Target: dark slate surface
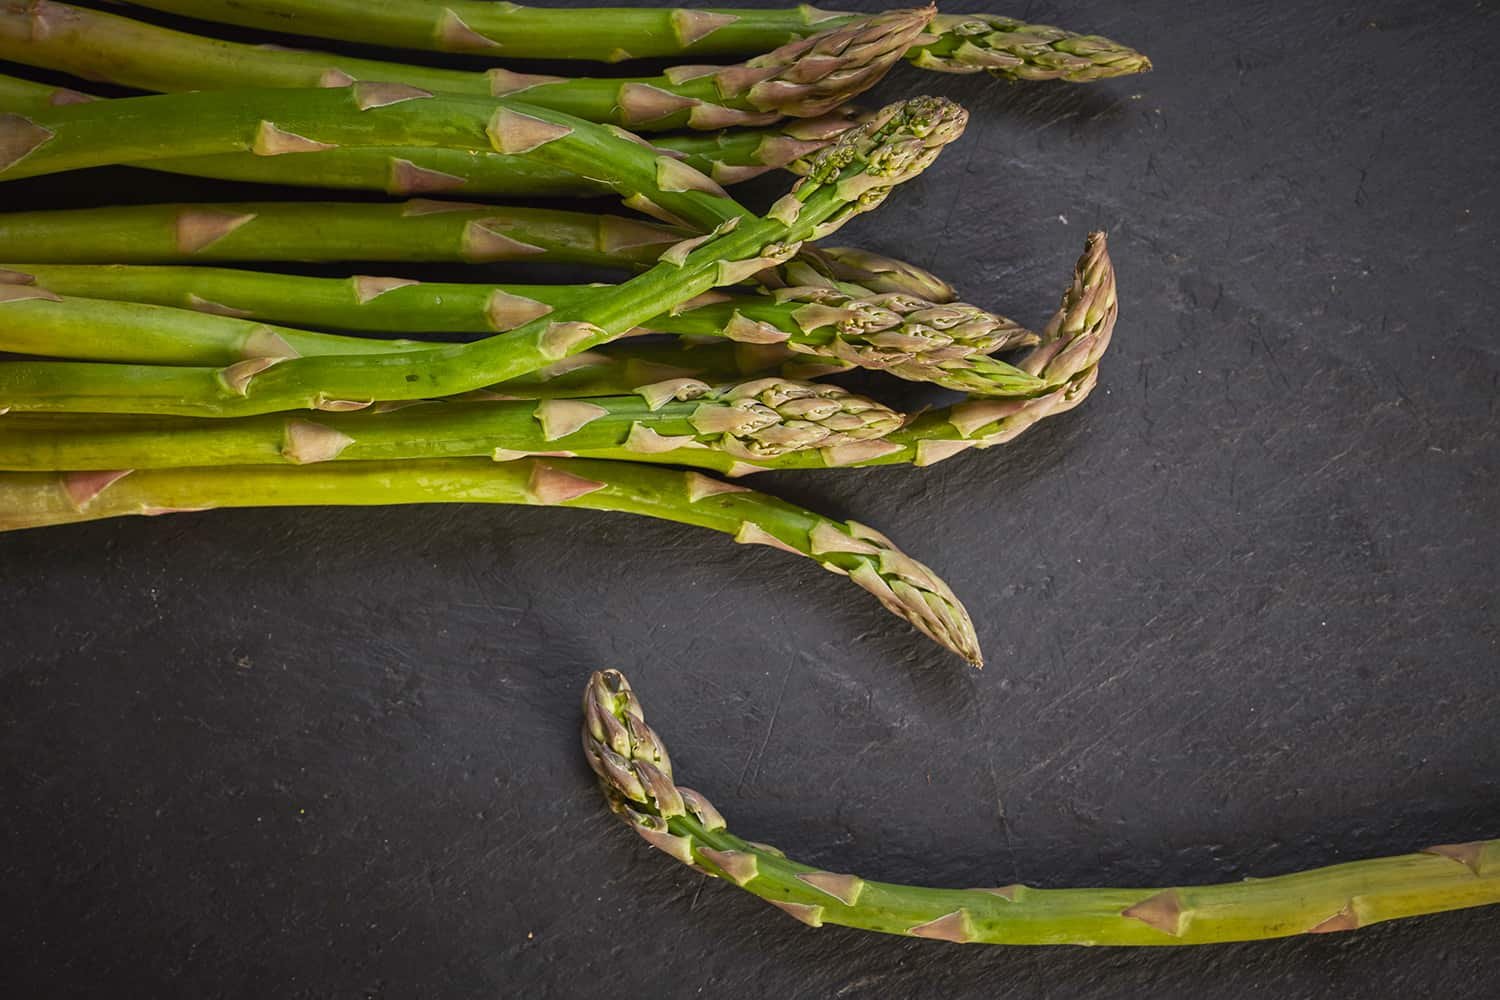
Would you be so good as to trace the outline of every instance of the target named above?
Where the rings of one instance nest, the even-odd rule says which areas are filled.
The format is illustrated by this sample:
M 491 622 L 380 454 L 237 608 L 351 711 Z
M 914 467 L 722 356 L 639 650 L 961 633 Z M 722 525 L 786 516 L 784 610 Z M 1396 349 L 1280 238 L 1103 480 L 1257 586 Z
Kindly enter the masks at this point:
M 1497 913 L 1474 910 L 1337 936 L 1177 952 L 968 949 L 801 926 L 652 852 L 607 816 L 576 749 L 577 697 L 589 669 L 608 664 L 629 671 L 688 782 L 710 794 L 742 834 L 781 845 L 811 862 L 893 881 L 1124 885 L 1236 879 L 1500 833 L 1496 570 L 1500 563 L 1494 267 L 1497 160 L 1488 58 L 1500 36 L 1493 3 L 1085 2 L 1013 7 L 1010 12 L 1130 38 L 1157 59 L 1156 74 L 1085 89 L 898 72 L 881 96 L 929 90 L 961 97 L 975 112 L 970 134 L 930 176 L 854 227 L 857 240 L 941 269 L 973 299 L 1042 322 L 1089 227 L 1108 227 L 1121 277 L 1123 316 L 1101 388 L 1087 406 L 1001 449 L 929 470 L 827 474 L 763 484 L 828 512 L 877 524 L 943 572 L 974 609 L 992 666 L 973 674 L 825 572 L 686 529 L 599 514 L 490 508 L 241 512 L 103 524 L 0 538 L 0 936 L 7 996 L 697 996 L 1166 998 L 1492 996 L 1500 991 Z M 5 207 L 181 196 L 185 186 L 118 171 L 7 186 Z

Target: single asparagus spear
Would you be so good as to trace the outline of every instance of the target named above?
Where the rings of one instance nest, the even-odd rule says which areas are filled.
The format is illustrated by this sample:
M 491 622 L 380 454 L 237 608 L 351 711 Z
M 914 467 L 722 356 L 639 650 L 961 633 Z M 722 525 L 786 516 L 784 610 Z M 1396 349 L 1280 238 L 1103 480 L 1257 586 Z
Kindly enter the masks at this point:
M 0 258 L 51 263 L 130 263 L 288 261 L 325 262 L 358 261 L 464 262 L 529 261 L 586 264 L 609 268 L 641 269 L 653 265 L 664 250 L 693 234 L 685 230 L 620 216 L 421 199 L 401 203 L 257 202 L 135 205 L 80 209 L 0 213 Z
M 718 56 L 754 53 L 861 17 L 802 6 L 782 10 L 634 8 L 555 10 L 473 0 L 425 0 L 372 7 L 355 0 L 144 0 L 143 6 L 231 24 L 397 47 L 493 55 L 503 58 L 579 59 L 610 62 L 639 57 Z M 1058 79 L 1081 82 L 1149 70 L 1147 58 L 1112 41 L 993 15 L 969 14 L 935 16 L 926 34 L 905 55 L 916 66 L 947 72 L 988 72 L 1014 79 Z
M 671 451 L 673 464 L 696 465 L 694 453 L 713 451 L 732 458 L 763 459 L 803 449 L 837 449 L 877 439 L 901 426 L 902 417 L 884 406 L 837 387 L 771 377 L 712 388 L 690 379 L 643 387 L 630 395 L 568 399 L 404 404 L 389 412 L 328 415 L 316 421 L 277 414 L 235 420 L 173 419 L 53 415 L 42 427 L 25 419 L 0 422 L 0 469 L 19 471 L 67 471 L 193 467 L 485 456 L 504 462 L 527 455 L 575 455 L 654 461 Z
M 510 156 L 485 150 L 398 146 L 343 146 L 321 151 L 317 157 L 268 157 L 245 153 L 166 158 L 135 164 L 160 171 L 225 180 L 313 187 L 384 191 L 392 195 L 443 194 L 490 197 L 507 196 L 551 197 L 607 194 L 614 190 L 603 181 L 522 156 Z M 739 183 L 779 167 L 801 173 L 804 158 L 821 149 L 856 122 L 849 114 L 837 113 L 814 119 L 793 119 L 775 128 L 665 134 L 653 137 L 652 145 L 723 184 Z M 53 108 L 97 99 L 80 92 L 0 75 L 0 111 L 24 116 L 48 112 Z
M 0 531 L 86 521 L 135 514 L 157 514 L 225 507 L 340 505 L 349 506 L 463 502 L 563 506 L 633 513 L 718 530 L 742 543 L 767 545 L 810 558 L 871 592 L 889 610 L 978 667 L 982 660 L 969 616 L 950 589 L 926 567 L 902 553 L 880 533 L 854 522 L 838 522 L 763 494 L 694 473 L 629 463 L 550 458 L 497 463 L 484 460 L 330 463 L 310 468 L 244 467 L 67 473 L 14 473 L 0 475 Z
M 415 351 L 437 346 L 431 342 L 373 341 L 270 326 L 255 319 L 384 332 L 494 332 L 510 330 L 592 295 L 593 286 L 427 284 L 396 278 L 360 276 L 349 279 L 311 278 L 222 269 L 28 265 L 0 271 L 0 305 L 6 305 L 0 330 L 0 351 L 94 361 L 196 365 L 227 364 L 252 358 Z M 823 359 L 830 369 L 862 366 L 975 394 L 1020 396 L 1045 387 L 1035 376 L 986 355 L 1036 342 L 1036 336 L 1012 321 L 966 304 L 939 305 L 899 294 L 874 295 L 824 287 L 786 288 L 771 295 L 716 295 L 642 323 L 641 331 L 717 337 L 756 344 L 785 343 L 792 352 Z
M 101 263 L 356 262 L 360 261 L 485 263 L 500 262 L 569 263 L 636 271 L 653 265 L 665 249 L 695 234 L 689 230 L 626 217 L 559 210 L 488 205 L 418 198 L 399 204 L 324 202 L 245 202 L 113 206 L 97 208 L 0 213 L 0 260 L 24 260 L 38 263 Z M 783 284 L 817 284 L 822 273 L 881 292 L 902 292 L 937 302 L 952 301 L 952 288 L 919 268 L 862 251 L 819 248 L 788 264 Z M 887 262 L 884 272 L 874 272 L 862 263 L 871 256 Z
M 361 80 L 400 83 L 435 92 L 497 96 L 525 95 L 526 102 L 586 119 L 653 131 L 681 128 L 718 129 L 732 125 L 765 125 L 783 115 L 818 118 L 877 83 L 920 34 L 934 13 L 932 7 L 896 11 L 844 23 L 814 37 L 800 38 L 735 66 L 677 67 L 655 77 L 632 79 L 570 79 L 517 73 L 502 69 L 471 72 L 353 58 L 333 54 L 266 48 L 201 37 L 48 0 L 3 0 L 0 4 L 0 58 L 146 90 L 173 91 L 246 87 L 342 87 Z
M 676 784 L 667 748 L 647 722 L 630 685 L 617 670 L 593 673 L 582 700 L 584 753 L 612 810 L 653 847 L 707 875 L 733 883 L 811 927 L 835 924 L 884 933 L 951 942 L 1014 945 L 1064 944 L 1154 946 L 1220 943 L 1352 930 L 1387 920 L 1500 903 L 1500 839 L 1434 846 L 1421 853 L 1344 864 L 1286 875 L 1221 884 L 1145 889 L 1040 889 L 1022 885 L 972 889 L 938 889 L 882 883 L 793 862 L 777 849 L 729 833 L 724 819 L 703 794 Z
M 894 186 L 918 174 L 962 131 L 967 115 L 943 99 L 923 98 L 888 107 L 820 153 L 810 173 L 761 220 L 730 219 L 715 233 L 689 240 L 664 253 L 658 266 L 621 285 L 598 289 L 584 301 L 478 343 L 414 353 L 346 358 L 255 359 L 220 369 L 16 362 L 0 366 L 0 405 L 19 409 L 236 416 L 300 407 L 340 410 L 363 408 L 374 401 L 427 398 L 463 392 L 534 370 L 622 335 L 643 322 L 718 286 L 730 285 L 791 257 L 801 240 L 822 237 L 856 214 L 878 206 Z
M 142 97 L 67 105 L 28 115 L 0 114 L 0 181 L 110 164 L 139 163 L 180 156 L 239 152 L 265 157 L 317 158 L 333 149 L 366 146 L 432 146 L 464 151 L 492 149 L 498 153 L 589 177 L 608 186 L 630 204 L 648 205 L 706 231 L 725 220 L 754 218 L 704 174 L 615 127 L 598 125 L 544 108 L 497 98 L 441 95 L 403 85 L 358 82 L 346 88 L 213 91 Z

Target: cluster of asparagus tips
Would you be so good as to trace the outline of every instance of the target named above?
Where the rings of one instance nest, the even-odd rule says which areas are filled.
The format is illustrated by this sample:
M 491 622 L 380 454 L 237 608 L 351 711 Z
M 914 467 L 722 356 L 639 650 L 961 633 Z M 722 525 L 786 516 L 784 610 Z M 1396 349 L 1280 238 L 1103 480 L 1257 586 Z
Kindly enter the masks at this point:
M 773 847 L 734 836 L 706 795 L 677 784 L 665 743 L 647 723 L 641 706 L 625 677 L 616 670 L 594 672 L 584 692 L 582 739 L 585 755 L 612 810 L 652 846 L 701 873 L 736 885 L 811 927 L 833 924 L 903 936 L 958 943 L 1170 946 L 1254 940 L 1349 931 L 1383 921 L 1500 902 L 1500 840 L 1436 845 L 1421 853 L 1350 863 L 1286 875 L 1221 884 L 1148 889 L 1041 889 L 1019 884 L 970 889 L 940 889 L 882 883 L 797 863 Z

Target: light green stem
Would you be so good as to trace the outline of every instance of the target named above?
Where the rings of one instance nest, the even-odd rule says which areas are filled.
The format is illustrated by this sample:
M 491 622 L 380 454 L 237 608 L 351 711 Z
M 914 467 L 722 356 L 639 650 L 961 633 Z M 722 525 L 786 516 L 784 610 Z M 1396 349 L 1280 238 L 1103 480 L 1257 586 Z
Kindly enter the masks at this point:
M 136 514 L 158 514 L 226 507 L 355 506 L 425 503 L 491 503 L 573 507 L 631 513 L 718 530 L 745 544 L 764 544 L 808 557 L 875 594 L 888 609 L 977 665 L 981 659 L 969 617 L 950 589 L 927 568 L 899 551 L 883 535 L 861 525 L 834 521 L 775 498 L 693 473 L 621 462 L 597 462 L 559 458 L 531 458 L 501 463 L 471 459 L 413 462 L 335 462 L 303 469 L 260 466 L 147 470 L 128 473 L 0 473 L 0 531 L 80 522 Z
M 816 39 L 800 40 L 734 67 L 717 67 L 705 74 L 689 66 L 641 79 L 584 78 L 570 79 L 515 73 L 504 69 L 470 72 L 233 43 L 160 28 L 119 16 L 43 0 L 10 0 L 0 8 L 0 58 L 146 90 L 170 91 L 271 87 L 341 87 L 358 80 L 401 83 L 436 92 L 492 96 L 525 95 L 526 102 L 592 121 L 609 122 L 643 131 L 767 124 L 784 114 L 817 118 L 877 83 L 931 18 L 931 10 L 895 12 L 843 23 Z
M 143 6 L 239 25 L 411 49 L 477 52 L 503 58 L 566 59 L 616 61 L 627 58 L 742 55 L 761 51 L 856 19 L 859 15 L 822 11 L 807 5 L 786 9 L 605 8 L 557 10 L 475 0 L 417 0 L 372 6 L 359 0 L 144 0 Z M 1144 56 L 1109 40 L 993 15 L 967 14 L 934 17 L 927 38 L 909 48 L 905 57 L 917 66 L 945 72 L 968 73 L 985 71 L 1010 79 L 1059 79 L 1082 82 L 1148 70 L 1151 64 Z M 455 19 L 473 32 L 466 45 L 455 45 L 442 27 Z
M 644 720 L 640 704 L 619 671 L 594 673 L 584 696 L 584 751 L 613 810 L 654 847 L 710 876 L 738 886 L 812 927 L 834 924 L 883 933 L 958 943 L 1014 945 L 1092 945 L 1171 946 L 1271 939 L 1309 933 L 1344 932 L 1389 920 L 1500 903 L 1500 839 L 1430 847 L 1424 852 L 1222 884 L 1145 888 L 1041 889 L 1019 884 L 991 888 L 939 889 L 878 882 L 797 863 L 775 848 L 730 834 L 723 818 L 704 795 L 675 784 L 670 758 L 660 738 Z
M 686 230 L 624 217 L 556 210 L 416 199 L 404 203 L 260 202 L 129 205 L 81 209 L 0 213 L 0 259 L 56 263 L 115 263 L 338 262 L 351 261 L 483 263 L 503 262 L 576 263 L 615 269 L 637 269 L 652 266 L 664 250 L 692 234 Z
M 316 420 L 271 414 L 234 420 L 45 414 L 0 418 L 0 471 L 73 471 L 192 467 L 491 456 L 501 462 L 529 455 L 577 455 L 716 468 L 699 456 L 766 458 L 807 449 L 835 449 L 881 438 L 902 425 L 900 414 L 834 386 L 767 378 L 715 387 L 699 382 L 641 386 L 635 394 L 586 398 L 406 404 L 387 412 L 320 415 Z
M 183 365 L 229 364 L 253 358 L 412 351 L 438 345 L 329 336 L 254 321 L 264 319 L 317 327 L 415 333 L 501 332 L 581 302 L 597 291 L 597 286 L 512 285 L 504 286 L 414 282 L 406 279 L 359 276 L 348 279 L 311 278 L 221 269 L 59 265 L 18 265 L 0 272 L 0 307 L 0 351 L 84 360 Z M 775 295 L 719 294 L 645 321 L 642 330 L 765 344 L 784 343 L 830 372 L 853 366 L 887 370 L 903 378 L 989 396 L 1025 396 L 1047 387 L 1037 377 L 987 355 L 1037 342 L 1035 335 L 1011 321 L 965 304 L 938 305 L 906 296 L 813 288 L 780 290 Z

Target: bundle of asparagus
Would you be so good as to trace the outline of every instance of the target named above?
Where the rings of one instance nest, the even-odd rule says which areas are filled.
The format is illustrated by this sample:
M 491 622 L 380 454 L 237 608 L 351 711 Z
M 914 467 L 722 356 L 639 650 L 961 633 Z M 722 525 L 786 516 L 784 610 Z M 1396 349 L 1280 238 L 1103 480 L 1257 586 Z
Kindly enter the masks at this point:
M 797 11 L 609 10 L 554 12 L 511 5 L 143 4 L 193 17 L 358 42 L 506 57 L 623 58 L 728 56 L 744 60 L 631 78 L 533 76 L 502 66 L 470 71 L 235 43 L 50 0 L 0 2 L 0 59 L 162 94 L 113 98 L 0 75 L 0 182 L 112 164 L 229 180 L 383 192 L 407 202 L 194 202 L 0 214 L 0 350 L 15 356 L 0 371 L 0 521 L 7 528 L 215 506 L 475 500 L 622 509 L 709 527 L 807 556 L 869 590 L 890 609 L 977 665 L 981 655 L 966 613 L 943 581 L 871 528 L 822 517 L 706 475 L 906 463 L 925 467 L 965 450 L 998 444 L 1087 398 L 1115 320 L 1114 281 L 1102 234 L 1092 237 L 1055 319 L 1041 334 L 970 303 L 925 269 L 863 250 L 813 245 L 923 170 L 964 129 L 965 112 L 945 100 L 917 99 L 872 113 L 849 104 L 901 60 L 937 70 L 1083 82 L 1149 69 L 1144 57 L 1110 41 L 993 16 L 937 17 L 931 7 L 866 16 Z M 386 272 L 325 279 L 243 268 L 279 262 L 559 262 L 624 272 L 615 284 L 433 283 Z M 818 379 L 858 367 L 963 393 L 967 399 L 911 417 Z M 646 217 L 488 204 L 474 199 L 604 194 Z M 801 178 L 764 214 L 745 209 L 722 187 L 777 169 Z M 588 16 L 605 51 L 569 25 Z

